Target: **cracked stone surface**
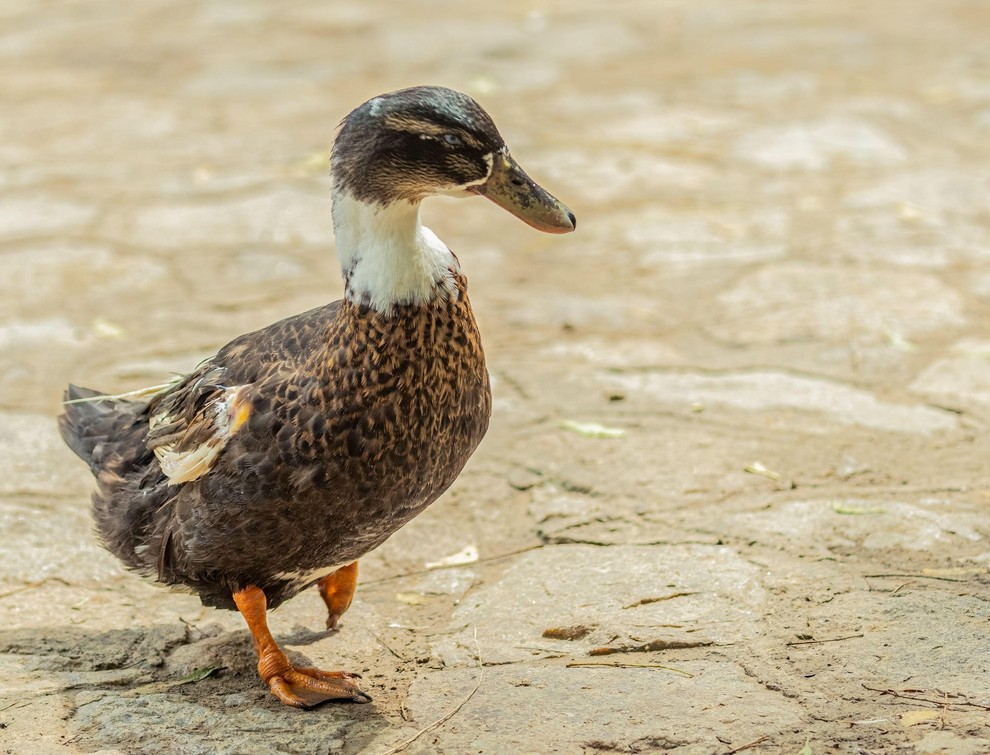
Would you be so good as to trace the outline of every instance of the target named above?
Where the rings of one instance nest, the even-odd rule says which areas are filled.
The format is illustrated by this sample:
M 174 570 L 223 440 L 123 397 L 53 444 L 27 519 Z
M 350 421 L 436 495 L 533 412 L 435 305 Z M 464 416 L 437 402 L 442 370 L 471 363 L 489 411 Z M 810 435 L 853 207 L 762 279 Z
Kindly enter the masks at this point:
M 988 753 L 990 681 L 986 649 L 990 599 L 990 318 L 990 85 L 990 7 L 978 0 L 800 3 L 637 0 L 616 4 L 508 0 L 498 4 L 220 0 L 81 1 L 57 4 L 0 3 L 0 470 L 0 753 L 641 753 Z M 272 630 L 298 661 L 358 672 L 374 703 L 287 710 L 261 687 L 243 620 L 129 575 L 93 538 L 88 510 L 90 475 L 60 442 L 53 422 L 67 381 L 123 392 L 188 370 L 234 336 L 341 296 L 329 216 L 328 150 L 337 122 L 351 107 L 380 92 L 426 82 L 464 89 L 488 107 L 520 162 L 580 217 L 579 232 L 559 239 L 538 234 L 483 201 L 432 200 L 423 218 L 458 254 L 469 277 L 496 393 L 492 430 L 458 481 L 434 506 L 363 560 L 357 598 L 335 634 L 324 632 L 320 597 L 303 594 L 271 615 Z

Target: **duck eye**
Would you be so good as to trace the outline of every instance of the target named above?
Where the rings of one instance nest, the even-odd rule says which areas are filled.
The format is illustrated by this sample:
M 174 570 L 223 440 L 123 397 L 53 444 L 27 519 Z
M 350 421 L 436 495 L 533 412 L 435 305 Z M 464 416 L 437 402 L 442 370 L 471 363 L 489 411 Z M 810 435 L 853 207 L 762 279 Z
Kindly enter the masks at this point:
M 443 135 L 443 139 L 446 144 L 453 146 L 462 146 L 463 142 L 461 138 L 455 134 L 449 133 Z

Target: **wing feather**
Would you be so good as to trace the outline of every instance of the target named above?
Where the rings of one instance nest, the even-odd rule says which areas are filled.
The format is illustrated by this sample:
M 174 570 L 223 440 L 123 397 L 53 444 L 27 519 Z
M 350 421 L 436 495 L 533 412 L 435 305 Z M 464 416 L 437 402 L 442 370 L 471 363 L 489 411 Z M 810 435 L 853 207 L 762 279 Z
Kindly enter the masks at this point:
M 250 416 L 250 385 L 224 386 L 204 382 L 205 377 L 189 387 L 189 393 L 182 397 L 186 391 L 177 391 L 173 399 L 151 416 L 147 445 L 157 458 L 163 472 L 173 485 L 193 481 L 209 471 L 228 442 L 241 428 Z
M 338 301 L 281 321 L 234 339 L 192 373 L 159 391 L 151 394 L 149 430 L 146 446 L 153 451 L 170 484 L 176 485 L 198 479 L 211 470 L 228 442 L 244 427 L 250 417 L 252 397 L 267 384 L 295 380 L 315 352 L 324 345 L 327 330 L 341 307 Z

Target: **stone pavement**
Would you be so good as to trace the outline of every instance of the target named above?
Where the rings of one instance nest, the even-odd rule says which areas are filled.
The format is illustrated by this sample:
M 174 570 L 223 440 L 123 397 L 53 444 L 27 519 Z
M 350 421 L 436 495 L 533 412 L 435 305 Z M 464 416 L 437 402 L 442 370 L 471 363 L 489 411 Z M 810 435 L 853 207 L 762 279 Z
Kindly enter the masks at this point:
M 463 3 L 72 0 L 55 4 L 0 2 L 0 460 L 0 749 L 10 753 L 525 752 L 980 753 L 990 751 L 988 473 L 990 402 L 990 6 L 977 0 L 785 2 L 651 0 Z M 260 686 L 241 619 L 140 581 L 97 547 L 88 518 L 89 474 L 58 440 L 53 420 L 66 381 L 117 391 L 151 384 L 193 365 L 235 335 L 341 295 L 330 232 L 327 151 L 337 121 L 354 105 L 380 92 L 423 82 L 467 90 L 489 109 L 520 162 L 577 213 L 579 232 L 560 239 L 537 234 L 485 202 L 431 201 L 425 219 L 462 258 L 484 335 L 497 398 L 491 433 L 458 482 L 437 504 L 364 561 L 357 600 L 336 634 L 324 634 L 317 595 L 302 595 L 272 615 L 274 632 L 313 663 L 362 672 L 373 706 L 329 705 L 307 713 L 284 709 Z M 480 561 L 437 567 L 468 547 Z

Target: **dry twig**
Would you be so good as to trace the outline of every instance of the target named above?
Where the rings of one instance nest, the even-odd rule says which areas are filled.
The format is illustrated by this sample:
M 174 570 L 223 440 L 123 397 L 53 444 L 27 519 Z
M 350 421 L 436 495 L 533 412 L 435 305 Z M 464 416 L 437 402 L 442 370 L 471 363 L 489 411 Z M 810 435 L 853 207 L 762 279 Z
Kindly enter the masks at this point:
M 708 647 L 716 644 L 711 640 L 691 641 L 669 640 L 655 640 L 644 644 L 635 646 L 603 647 L 596 648 L 589 651 L 588 656 L 599 656 L 620 653 L 651 652 Z
M 643 598 L 631 604 L 623 607 L 626 609 L 634 608 L 643 605 L 669 600 L 680 597 L 692 596 L 700 593 L 696 592 L 678 592 L 672 594 L 656 597 Z
M 463 700 L 443 716 L 427 726 L 421 729 L 410 737 L 382 753 L 381 755 L 393 755 L 404 750 L 424 734 L 439 727 L 455 715 L 467 704 L 480 688 L 483 678 L 483 665 L 476 630 L 475 631 L 475 642 L 477 650 L 478 664 L 478 675 L 476 684 Z
M 765 736 L 746 744 L 728 751 L 724 755 L 735 755 L 735 753 L 738 753 L 750 748 L 767 740 L 770 738 L 767 734 Z
M 657 664 L 614 662 L 573 662 L 565 664 L 567 668 L 578 667 L 605 667 L 628 668 L 644 668 L 666 670 L 683 676 L 689 678 L 694 678 L 693 674 L 673 667 Z
M 880 574 L 868 574 L 863 576 L 866 578 L 913 578 L 962 583 L 969 580 L 948 577 L 920 574 L 886 573 Z
M 842 637 L 817 640 L 805 640 L 791 641 L 784 644 L 790 646 L 827 643 L 847 640 L 857 638 L 863 638 L 864 634 L 859 634 Z
M 366 631 L 368 631 L 376 641 L 380 644 L 393 656 L 399 660 L 407 663 L 411 660 L 403 656 L 386 643 L 383 638 L 369 628 L 365 627 Z
M 895 698 L 925 703 L 937 707 L 943 707 L 947 710 L 949 710 L 947 701 L 950 696 L 955 698 L 966 696 L 959 694 L 951 694 L 946 692 L 942 692 L 945 699 L 941 701 L 907 695 L 892 689 L 885 689 L 873 688 L 863 683 L 862 687 L 870 691 L 878 692 L 884 695 L 889 695 Z M 977 708 L 981 710 L 990 711 L 990 705 L 971 702 L 966 700 L 951 703 L 957 706 L 965 706 Z
M 72 586 L 69 582 L 59 577 L 50 577 L 41 580 L 25 584 L 21 586 L 2 593 L 0 593 L 0 600 L 26 591 L 38 588 L 52 582 L 56 582 L 68 586 Z

